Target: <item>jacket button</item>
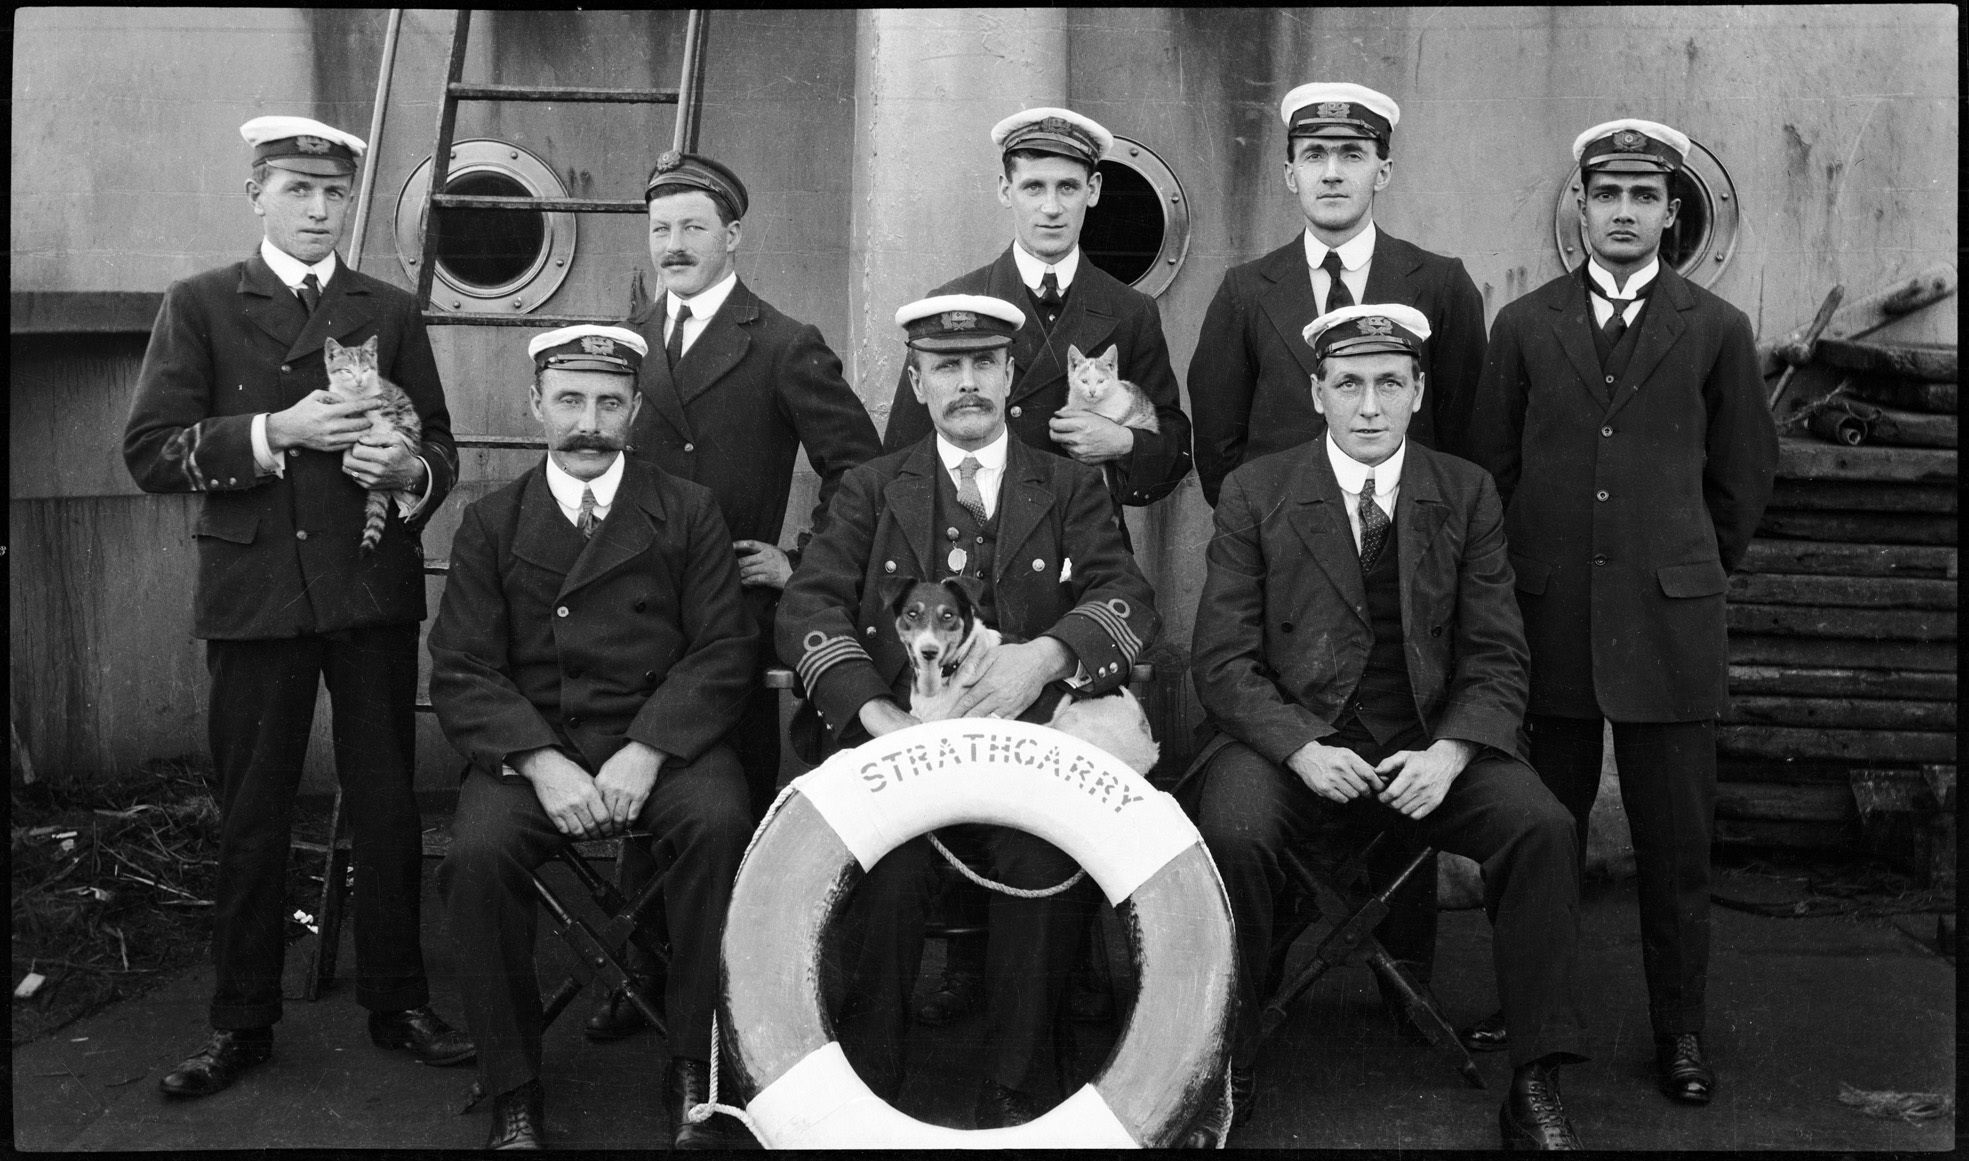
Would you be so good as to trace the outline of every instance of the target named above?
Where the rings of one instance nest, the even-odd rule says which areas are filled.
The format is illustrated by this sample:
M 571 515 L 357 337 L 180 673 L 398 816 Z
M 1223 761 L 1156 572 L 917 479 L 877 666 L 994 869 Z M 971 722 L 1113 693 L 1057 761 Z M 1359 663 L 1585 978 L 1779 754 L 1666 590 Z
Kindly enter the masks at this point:
M 228 477 L 228 485 L 236 485 L 237 481 L 236 477 Z
M 1022 407 L 1016 406 L 1010 408 L 1008 413 L 1010 418 L 1019 418 L 1023 415 Z
M 1032 569 L 1036 572 L 1042 572 L 1045 568 L 1045 561 L 1039 558 L 1035 558 L 1032 563 Z
M 300 450 L 298 449 L 290 449 L 288 453 L 291 458 L 298 458 L 300 454 Z
M 683 446 L 683 451 L 687 453 L 694 453 L 694 443 L 686 442 Z
M 1603 554 L 1597 554 L 1591 558 L 1591 563 L 1596 566 L 1604 566 L 1607 562 L 1607 557 Z
M 1430 633 L 1432 638 L 1441 638 L 1443 630 L 1441 626 L 1433 626 Z
M 954 542 L 959 538 L 960 534 L 959 529 L 954 526 L 951 526 L 946 528 L 946 538 Z
M 1613 428 L 1610 426 L 1603 426 L 1600 433 L 1601 433 L 1603 437 L 1610 437 L 1613 433 Z
M 643 675 L 643 681 L 654 684 L 657 680 L 657 674 L 655 670 L 646 670 Z
M 569 715 L 564 718 L 564 723 L 568 728 L 573 729 L 579 728 L 582 719 L 577 715 Z
M 1596 493 L 1596 500 L 1603 502 L 1609 498 L 1609 493 L 1605 490 L 1601 490 Z
M 569 608 L 564 605 L 556 608 L 556 617 L 565 618 L 569 616 L 570 612 Z
M 633 603 L 632 607 L 634 611 L 639 612 L 645 611 L 647 607 L 647 599 L 643 598 L 638 598 Z
M 1605 376 L 1605 384 L 1612 385 L 1615 381 L 1615 376 Z
M 978 535 L 980 536 L 975 537 L 975 543 L 980 544 L 984 544 L 984 539 L 982 535 Z
M 209 479 L 207 483 L 207 488 L 218 488 L 218 483 L 217 479 Z
M 876 627 L 871 625 L 865 628 L 865 635 L 870 638 L 874 638 L 877 634 L 877 630 Z
M 283 364 L 280 369 L 284 373 L 291 373 L 291 366 L 287 364 Z
M 884 571 L 891 574 L 896 572 L 897 568 L 896 563 L 892 560 L 884 562 Z
M 297 530 L 295 534 L 297 540 L 306 541 L 310 534 L 305 530 Z

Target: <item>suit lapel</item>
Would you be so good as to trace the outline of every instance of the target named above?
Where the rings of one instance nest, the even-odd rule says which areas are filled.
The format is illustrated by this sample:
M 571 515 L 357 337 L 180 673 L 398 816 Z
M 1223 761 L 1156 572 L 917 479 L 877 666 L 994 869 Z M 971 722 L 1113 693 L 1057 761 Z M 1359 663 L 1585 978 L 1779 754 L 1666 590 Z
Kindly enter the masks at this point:
M 302 334 L 308 320 L 306 313 L 293 292 L 282 283 L 257 251 L 245 261 L 237 291 L 247 299 L 242 310 L 246 318 L 279 343 L 284 350 L 293 347 Z
M 1613 399 L 1607 413 L 1609 418 L 1628 404 L 1638 393 L 1640 384 L 1645 381 L 1688 326 L 1682 314 L 1693 306 L 1694 301 L 1684 280 L 1664 262 L 1657 275 L 1657 283 L 1650 295 L 1651 301 L 1641 312 L 1640 326 L 1632 356 L 1623 375 L 1625 382 Z
M 752 341 L 745 327 L 758 318 L 757 300 L 741 280 L 735 284 L 723 305 L 709 319 L 703 331 L 680 360 L 675 372 L 677 395 L 686 408 L 698 396 L 709 390 L 743 359 Z
M 291 345 L 285 357 L 290 364 L 322 351 L 327 337 L 346 339 L 371 322 L 374 316 L 370 288 L 357 273 L 338 260 L 336 273 L 324 290 L 315 310 Z
M 1370 262 L 1364 302 L 1414 304 L 1420 296 L 1411 288 L 1410 278 L 1422 265 L 1416 248 L 1378 228 Z
M 1302 338 L 1304 328 L 1319 314 L 1304 256 L 1303 239 L 1296 235 L 1294 240 L 1266 257 L 1258 272 L 1259 277 L 1272 284 L 1259 295 L 1262 308 L 1289 350 L 1309 377 L 1313 372 L 1314 361 L 1311 350 Z
M 1421 573 L 1423 563 L 1448 517 L 1449 509 L 1442 497 L 1438 479 L 1427 459 L 1427 452 L 1418 445 L 1410 443 L 1406 455 L 1396 507 L 1395 532 L 1400 555 L 1399 583 L 1405 633 L 1417 629 L 1410 617 L 1413 578 Z
M 1036 317 L 1026 288 L 1020 276 L 1012 248 L 1008 247 L 989 269 L 987 294 L 1014 305 L 1027 315 L 1026 322 L 1015 335 L 1011 350 L 1015 365 L 1016 380 L 1007 398 L 1008 405 L 1023 400 L 1048 384 L 1064 377 L 1063 355 L 1053 350 L 1046 333 Z M 1068 304 L 1055 328 L 1056 335 L 1075 308 L 1070 295 Z
M 607 517 L 596 530 L 564 579 L 559 596 L 564 598 L 585 586 L 606 576 L 649 548 L 654 540 L 653 522 L 664 519 L 664 510 L 657 492 L 633 465 L 627 465 Z M 565 519 L 556 506 L 556 516 Z
M 1605 395 L 1602 384 L 1604 376 L 1589 328 L 1595 326 L 1587 301 L 1587 293 L 1579 281 L 1586 276 L 1581 271 L 1577 278 L 1553 284 L 1546 300 L 1556 341 L 1577 373 L 1579 386 L 1604 405 Z
M 918 443 L 899 468 L 897 476 L 883 489 L 887 506 L 894 516 L 896 525 L 906 537 L 915 559 L 914 575 L 921 579 L 929 579 L 935 575 L 932 551 L 935 511 L 935 472 L 942 470 L 935 449 L 934 433 Z
M 664 329 L 667 319 L 667 294 L 648 306 L 644 313 L 631 320 L 631 327 L 643 336 L 651 351 L 643 362 L 639 383 L 643 396 L 649 406 L 687 440 L 695 439 L 684 410 L 680 394 L 664 355 Z
M 1007 464 L 1000 486 L 997 511 L 999 528 L 994 554 L 993 581 L 995 587 L 1002 579 L 1013 561 L 1020 557 L 1022 547 L 1032 536 L 1054 503 L 1054 494 L 1048 486 L 1047 472 L 1038 454 L 1030 450 L 1019 439 L 1008 440 Z
M 531 471 L 522 492 L 512 551 L 516 558 L 557 575 L 565 575 L 571 565 L 554 546 L 562 527 L 568 522 L 554 498 L 547 481 L 545 459 Z
M 1354 542 L 1343 495 L 1328 459 L 1323 438 L 1302 446 L 1305 459 L 1289 502 L 1288 521 L 1353 613 L 1366 622 L 1366 592 L 1358 548 Z

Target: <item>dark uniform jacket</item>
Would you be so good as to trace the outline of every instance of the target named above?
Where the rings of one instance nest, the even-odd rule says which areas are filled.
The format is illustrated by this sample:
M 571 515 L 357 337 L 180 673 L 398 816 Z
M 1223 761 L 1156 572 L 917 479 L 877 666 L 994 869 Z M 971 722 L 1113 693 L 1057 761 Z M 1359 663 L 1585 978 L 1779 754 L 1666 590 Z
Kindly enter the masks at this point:
M 1325 431 L 1325 422 L 1313 406 L 1310 389 L 1315 359 L 1301 332 L 1319 315 L 1301 233 L 1276 251 L 1228 271 L 1204 317 L 1188 379 L 1196 432 L 1196 461 L 1206 500 L 1215 505 L 1224 477 L 1238 465 L 1262 455 L 1310 441 Z M 1469 405 L 1483 364 L 1485 337 L 1482 300 L 1460 259 L 1436 255 L 1378 229 L 1363 302 L 1410 305 L 1427 317 L 1432 333 L 1426 345 L 1424 406 L 1407 431 L 1413 441 L 1461 455 Z
M 194 530 L 199 564 L 193 634 L 203 639 L 266 639 L 420 621 L 426 614 L 421 530 L 457 479 L 456 456 L 438 372 L 414 297 L 340 263 L 311 316 L 257 253 L 245 261 L 178 281 L 167 290 L 145 357 L 124 438 L 125 463 L 146 492 L 205 492 Z M 397 517 L 394 499 L 380 544 L 372 554 L 359 553 L 367 492 L 341 472 L 343 455 L 298 448 L 288 450 L 284 476 L 258 475 L 250 439 L 253 415 L 282 411 L 329 384 L 322 350 L 327 337 L 354 346 L 377 336 L 381 372 L 407 394 L 422 420 L 423 457 L 430 471 L 429 498 L 409 526 Z
M 849 472 L 814 536 L 781 604 L 777 633 L 778 655 L 796 670 L 833 736 L 856 722 L 860 707 L 871 698 L 890 696 L 908 680 L 909 663 L 880 590 L 884 577 L 937 577 L 936 475 L 943 471 L 932 437 Z M 1160 629 L 1151 589 L 1122 543 L 1105 486 L 1096 469 L 1011 441 L 999 496 L 991 581 L 1000 632 L 1019 642 L 1050 634 L 1070 647 L 1090 679 L 1086 694 L 1108 693 L 1127 682 L 1132 664 Z
M 1096 267 L 1084 252 L 1062 310 L 1049 335 L 1036 316 L 1010 246 L 995 261 L 935 288 L 933 295 L 972 294 L 993 296 L 1017 306 L 1027 316 L 1011 347 L 1016 373 L 1007 398 L 1006 421 L 1015 438 L 1031 447 L 1063 455 L 1066 451 L 1053 442 L 1048 422 L 1068 401 L 1067 368 L 1069 345 L 1077 345 L 1084 354 L 1095 357 L 1113 344 L 1119 347 L 1118 375 L 1141 388 L 1156 408 L 1160 432 L 1132 429 L 1133 452 L 1114 462 L 1117 499 L 1127 505 L 1148 505 L 1171 493 L 1191 469 L 1191 427 L 1183 411 L 1155 301 Z M 883 445 L 888 453 L 910 446 L 933 432 L 930 416 L 911 390 L 906 368 L 899 378 Z
M 624 324 L 644 338 L 650 349 L 638 379 L 645 400 L 632 433 L 632 457 L 711 489 L 733 537 L 779 545 L 796 457 L 803 444 L 820 482 L 815 518 L 824 509 L 845 471 L 880 454 L 879 438 L 864 406 L 843 378 L 840 361 L 814 326 L 792 319 L 757 297 L 740 279 L 684 355 L 674 376 L 664 357 L 667 296 L 662 296 Z
M 1716 717 L 1727 705 L 1726 574 L 1740 562 L 1771 494 L 1777 449 L 1748 320 L 1741 311 L 1664 266 L 1634 327 L 1638 332 L 1625 373 L 1609 385 L 1595 348 L 1593 316 L 1579 274 L 1561 276 L 1504 308 L 1496 319 L 1475 415 L 1476 458 L 1493 473 L 1506 506 L 1506 525 L 1532 657 L 1531 713 L 1637 722 L 1690 721 Z
M 543 464 L 467 508 L 453 544 L 448 582 L 430 636 L 432 701 L 445 735 L 476 767 L 496 776 L 511 753 L 548 746 L 562 746 L 592 772 L 631 738 L 684 760 L 695 760 L 733 726 L 751 688 L 758 630 L 740 600 L 737 568 L 726 527 L 707 490 L 630 461 L 607 517 L 586 543 L 570 549 L 580 536 L 554 501 Z
M 1193 671 L 1201 702 L 1219 730 L 1279 764 L 1304 745 L 1334 732 L 1361 680 L 1373 642 L 1365 581 L 1346 506 L 1322 439 L 1251 461 L 1228 476 L 1214 516 L 1215 526 L 1196 623 Z M 1400 560 L 1401 611 L 1407 669 L 1419 718 L 1435 738 L 1457 737 L 1523 757 L 1520 728 L 1525 707 L 1527 654 L 1504 537 L 1502 508 L 1492 483 L 1480 468 L 1409 441 L 1392 523 Z

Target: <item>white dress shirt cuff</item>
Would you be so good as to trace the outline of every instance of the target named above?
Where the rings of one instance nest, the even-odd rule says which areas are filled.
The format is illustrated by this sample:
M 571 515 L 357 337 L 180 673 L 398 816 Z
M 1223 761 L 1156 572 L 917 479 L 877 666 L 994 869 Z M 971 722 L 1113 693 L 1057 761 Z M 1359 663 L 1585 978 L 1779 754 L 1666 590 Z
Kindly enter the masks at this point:
M 400 518 L 407 521 L 414 517 L 425 505 L 429 498 L 434 479 L 428 460 L 422 457 L 418 457 L 425 468 L 426 480 L 421 492 L 409 489 L 402 490 L 394 493 Z
M 274 452 L 267 437 L 268 413 L 260 413 L 254 416 L 251 426 L 251 442 L 255 460 L 260 475 L 271 475 L 284 478 L 284 458 Z

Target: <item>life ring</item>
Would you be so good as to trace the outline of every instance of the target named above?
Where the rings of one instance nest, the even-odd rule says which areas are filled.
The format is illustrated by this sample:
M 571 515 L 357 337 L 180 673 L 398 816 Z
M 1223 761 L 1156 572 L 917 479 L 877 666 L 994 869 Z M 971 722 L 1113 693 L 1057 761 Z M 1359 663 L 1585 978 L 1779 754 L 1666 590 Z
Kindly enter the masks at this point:
M 757 831 L 737 875 L 722 941 L 724 1042 L 756 1137 L 769 1148 L 1152 1147 L 1171 1145 L 1209 1098 L 1226 1062 L 1236 974 L 1233 929 L 1226 891 L 1196 829 L 1174 800 L 1104 751 L 1045 726 L 1010 720 L 960 719 L 913 726 L 840 753 L 784 790 Z M 906 1115 L 874 1095 L 849 1066 L 822 1010 L 819 957 L 824 931 L 861 875 L 889 850 L 936 827 L 964 821 L 1016 826 L 1052 842 L 1081 864 L 1119 911 L 1140 969 L 1141 991 L 1130 1020 L 1096 1078 L 1034 1122 L 1008 1128 L 968 1131 L 930 1125 Z

